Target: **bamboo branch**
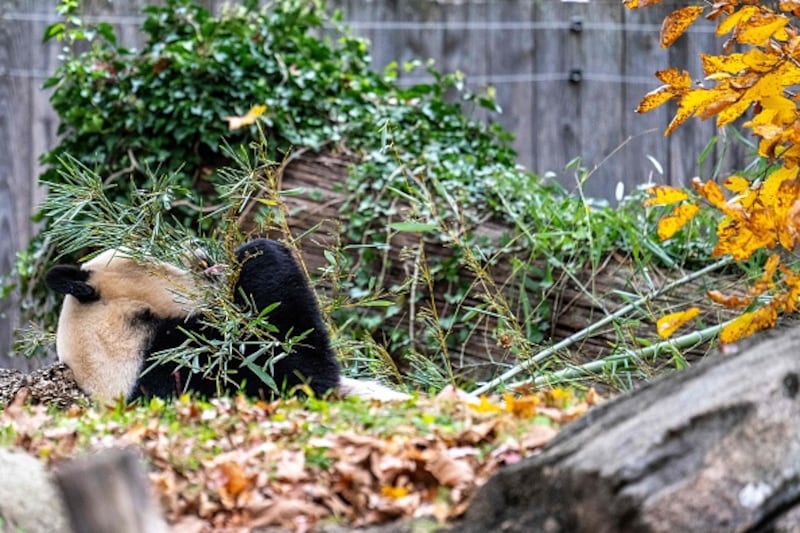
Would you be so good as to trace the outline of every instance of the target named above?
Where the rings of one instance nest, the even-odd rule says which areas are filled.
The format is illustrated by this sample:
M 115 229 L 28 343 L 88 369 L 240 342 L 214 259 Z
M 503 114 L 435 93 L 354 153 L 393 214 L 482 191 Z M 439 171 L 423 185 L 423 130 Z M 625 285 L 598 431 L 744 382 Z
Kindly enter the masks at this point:
M 627 351 L 610 355 L 598 360 L 592 361 L 582 365 L 569 367 L 544 375 L 514 383 L 509 387 L 516 388 L 533 383 L 537 387 L 556 385 L 566 380 L 577 378 L 600 371 L 609 363 L 635 361 L 657 355 L 659 351 L 668 348 L 675 348 L 679 349 L 705 342 L 716 336 L 719 332 L 734 320 L 729 321 L 681 336 L 673 339 L 669 339 L 635 351 Z
M 702 269 L 687 275 L 664 286 L 660 289 L 647 294 L 578 332 L 542 351 L 513 367 L 501 375 L 475 389 L 469 394 L 476 396 L 487 392 L 504 383 L 521 372 L 553 356 L 556 352 L 590 336 L 594 332 L 616 319 L 623 316 L 644 304 L 672 290 L 677 287 L 701 277 L 730 263 L 732 259 L 729 255 L 722 259 Z

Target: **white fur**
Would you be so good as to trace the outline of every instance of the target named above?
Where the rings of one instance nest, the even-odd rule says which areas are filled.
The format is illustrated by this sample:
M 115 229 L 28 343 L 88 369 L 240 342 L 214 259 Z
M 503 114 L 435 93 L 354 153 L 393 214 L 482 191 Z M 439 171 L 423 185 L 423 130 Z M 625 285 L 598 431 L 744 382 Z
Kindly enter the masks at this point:
M 72 369 L 79 386 L 91 395 L 106 403 L 112 402 L 121 396 L 126 398 L 132 391 L 142 366 L 143 348 L 147 332 L 134 324 L 134 316 L 147 310 L 157 317 L 175 317 L 188 316 L 192 311 L 186 294 L 194 288 L 193 278 L 188 272 L 164 263 L 140 264 L 119 250 L 108 250 L 82 265 L 81 269 L 91 273 L 88 282 L 101 295 L 98 301 L 82 303 L 69 294 L 65 298 L 58 323 L 56 346 L 59 358 Z
M 413 398 L 408 394 L 394 390 L 386 386 L 374 381 L 364 381 L 345 377 L 341 377 L 336 391 L 344 397 L 354 396 L 366 400 L 391 401 L 405 401 Z

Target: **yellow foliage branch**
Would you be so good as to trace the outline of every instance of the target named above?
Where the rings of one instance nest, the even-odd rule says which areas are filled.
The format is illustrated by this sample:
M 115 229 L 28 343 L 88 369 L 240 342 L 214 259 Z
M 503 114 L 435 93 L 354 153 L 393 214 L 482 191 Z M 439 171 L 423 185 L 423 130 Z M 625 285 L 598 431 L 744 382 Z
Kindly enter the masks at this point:
M 701 83 L 694 83 L 689 73 L 673 67 L 656 73 L 662 85 L 645 96 L 637 108 L 637 112 L 647 112 L 673 100 L 677 102 L 677 112 L 664 132 L 666 136 L 693 116 L 704 120 L 715 116 L 718 128 L 729 124 L 747 112 L 752 112 L 752 118 L 743 124 L 759 139 L 759 155 L 775 163 L 772 170 L 760 183 L 754 184 L 739 176 L 730 176 L 720 185 L 712 181 L 703 182 L 697 178 L 693 181 L 694 195 L 663 186 L 652 188 L 646 205 L 674 205 L 673 210 L 659 221 L 658 232 L 661 239 L 670 238 L 698 213 L 702 203 L 720 211 L 724 216 L 717 228 L 718 243 L 713 252 L 713 256 L 730 256 L 737 260 L 745 260 L 761 249 L 793 251 L 800 242 L 800 114 L 794 89 L 800 82 L 800 31 L 795 19 L 800 16 L 800 0 L 779 0 L 775 9 L 754 0 L 717 0 L 679 8 L 665 18 L 661 31 L 661 46 L 667 48 L 702 16 L 717 22 L 716 35 L 729 35 L 721 55 L 701 54 L 704 77 Z M 708 294 L 713 301 L 730 307 L 751 308 L 760 295 L 772 294 L 767 304 L 744 313 L 723 330 L 720 337 L 723 342 L 733 342 L 756 331 L 774 326 L 780 313 L 794 312 L 800 295 L 800 277 L 780 263 L 780 256 L 773 253 L 761 279 L 749 288 L 745 296 Z M 625 6 L 634 9 L 657 4 L 661 0 L 625 0 Z M 677 313 L 663 319 L 666 326 L 689 315 Z

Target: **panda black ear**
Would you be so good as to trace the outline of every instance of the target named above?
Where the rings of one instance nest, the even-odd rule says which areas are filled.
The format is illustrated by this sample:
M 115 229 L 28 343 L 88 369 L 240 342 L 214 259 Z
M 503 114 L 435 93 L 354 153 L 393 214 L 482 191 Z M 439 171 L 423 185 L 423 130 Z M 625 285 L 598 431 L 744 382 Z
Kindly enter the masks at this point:
M 75 297 L 82 303 L 88 303 L 99 299 L 99 295 L 95 289 L 88 283 L 90 272 L 85 271 L 74 265 L 56 265 L 49 270 L 46 275 L 45 280 L 47 287 L 55 292 L 62 294 L 69 294 Z

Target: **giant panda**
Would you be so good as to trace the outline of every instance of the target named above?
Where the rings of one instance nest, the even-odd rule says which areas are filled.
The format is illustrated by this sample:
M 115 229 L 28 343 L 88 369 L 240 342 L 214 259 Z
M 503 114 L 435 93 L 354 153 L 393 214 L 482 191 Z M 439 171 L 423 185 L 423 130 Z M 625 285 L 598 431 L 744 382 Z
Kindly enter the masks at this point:
M 108 404 L 121 397 L 130 401 L 143 397 L 172 397 L 186 390 L 209 396 L 217 394 L 216 382 L 175 363 L 154 364 L 149 357 L 158 351 L 181 346 L 193 332 L 209 337 L 221 334 L 204 325 L 196 304 L 186 295 L 196 291 L 198 277 L 188 270 L 166 263 L 137 261 L 122 250 L 111 249 L 80 265 L 55 265 L 48 272 L 44 281 L 50 289 L 65 296 L 57 325 L 56 348 L 59 359 L 71 368 L 79 386 L 92 396 Z M 285 391 L 308 387 L 320 397 L 340 385 L 340 370 L 315 298 L 304 273 L 288 248 L 273 239 L 254 239 L 237 248 L 233 301 L 238 306 L 253 306 L 258 313 L 272 306 L 266 317 L 279 341 L 305 334 L 288 355 L 275 361 L 271 367 L 266 364 L 273 354 L 270 349 L 256 357 L 256 362 L 272 373 L 275 383 Z M 226 392 L 241 390 L 252 397 L 272 397 L 272 391 L 247 367 L 236 368 L 235 383 L 226 383 Z M 245 348 L 247 356 L 255 354 L 259 346 Z

